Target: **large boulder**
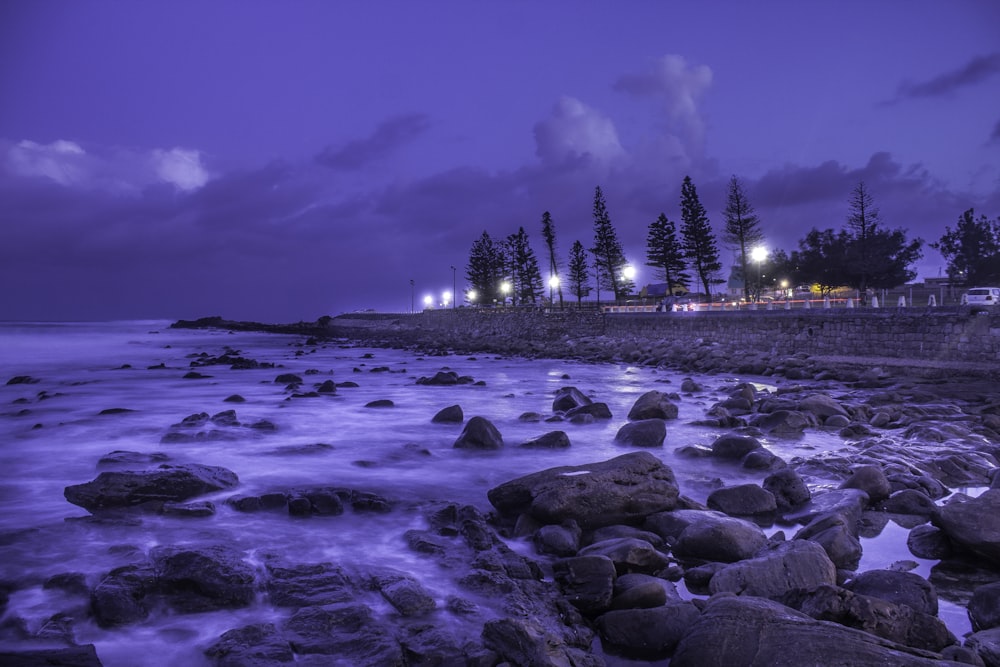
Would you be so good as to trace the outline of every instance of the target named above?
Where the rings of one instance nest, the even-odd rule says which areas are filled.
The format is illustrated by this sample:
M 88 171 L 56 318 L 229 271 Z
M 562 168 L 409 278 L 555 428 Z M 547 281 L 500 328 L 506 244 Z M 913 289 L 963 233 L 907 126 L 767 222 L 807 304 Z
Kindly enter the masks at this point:
M 196 464 L 172 465 L 163 464 L 156 468 L 142 471 L 103 471 L 91 482 L 65 487 L 64 496 L 68 501 L 92 512 L 113 509 L 136 508 L 158 512 L 164 503 L 184 501 L 192 497 L 235 487 L 239 481 L 237 475 L 229 470 L 221 467 Z
M 679 510 L 671 512 L 662 512 L 646 517 L 645 528 L 659 535 L 666 540 L 674 540 L 673 553 L 677 558 L 731 563 L 751 557 L 766 545 L 767 539 L 760 527 L 748 521 L 731 517 L 718 512 L 694 510 Z
M 777 508 L 776 500 L 772 493 L 755 484 L 749 483 L 714 490 L 707 498 L 706 503 L 710 509 L 719 511 L 732 516 L 748 516 L 774 513 Z
M 677 419 L 679 410 L 678 406 L 673 403 L 667 395 L 662 392 L 654 390 L 645 393 L 636 400 L 628 415 L 629 421 L 635 421 L 651 419 Z
M 974 631 L 980 631 L 1000 627 L 1000 581 L 980 586 L 975 589 L 968 605 L 968 614 Z
M 621 574 L 636 572 L 654 573 L 663 569 L 670 563 L 666 555 L 659 551 L 650 543 L 640 539 L 624 537 L 596 542 L 580 550 L 578 556 L 600 555 L 609 558 L 615 565 L 617 571 Z
M 633 525 L 649 514 L 672 509 L 676 506 L 679 490 L 672 470 L 649 452 L 633 452 L 599 463 L 557 467 L 530 474 L 502 484 L 488 491 L 488 498 L 501 515 L 512 518 L 526 513 L 542 524 L 560 524 L 572 518 L 584 530 L 623 523 Z
M 853 570 L 857 568 L 863 552 L 861 544 L 856 535 L 855 525 L 848 522 L 842 514 L 835 512 L 831 512 L 817 517 L 804 527 L 794 536 L 794 540 L 806 540 L 817 543 L 824 549 L 831 560 L 837 568 L 849 570 Z
M 592 404 L 592 400 L 575 387 L 570 386 L 561 388 L 557 391 L 552 406 L 553 412 L 567 412 L 575 408 Z
M 859 594 L 880 598 L 894 603 L 908 606 L 921 613 L 932 615 L 938 615 L 938 600 L 936 590 L 930 582 L 915 573 L 884 569 L 882 570 L 870 570 L 857 575 L 845 584 L 844 588 Z M 995 588 L 1000 592 L 1000 583 Z
M 951 541 L 981 556 L 994 561 L 1000 561 L 1000 489 L 989 489 L 975 499 L 964 494 L 956 494 L 942 508 L 934 522 Z
M 762 447 L 761 443 L 755 438 L 749 435 L 725 434 L 718 437 L 711 445 L 711 449 L 713 456 L 728 459 L 741 459 L 750 452 Z
M 811 591 L 793 591 L 782 601 L 816 619 L 833 621 L 842 625 L 863 630 L 877 636 L 914 648 L 938 652 L 957 641 L 942 621 L 935 616 L 920 612 L 907 605 L 902 605 L 877 597 L 858 594 L 847 589 L 828 585 L 823 585 Z
M 820 545 L 804 540 L 794 540 L 775 544 L 753 558 L 734 563 L 714 575 L 708 587 L 712 593 L 727 592 L 766 598 L 777 599 L 794 590 L 801 589 L 812 589 L 824 584 L 832 585 L 836 583 L 836 568 Z
M 594 614 L 604 612 L 610 607 L 614 593 L 614 587 L 616 576 L 616 567 L 611 558 L 601 555 L 571 557 L 553 563 L 553 575 L 562 592 L 571 604 L 584 614 Z
M 695 621 L 679 644 L 671 660 L 671 667 L 703 667 L 707 665 L 737 665 L 749 667 L 797 667 L 803 665 L 850 667 L 858 665 L 892 665 L 896 667 L 941 667 L 946 664 L 938 655 L 905 647 L 862 631 L 815 619 L 776 602 L 754 597 L 719 596 L 711 599 L 700 617 Z
M 774 496 L 777 508 L 783 511 L 803 504 L 810 500 L 811 494 L 806 484 L 793 468 L 784 468 L 768 475 L 762 483 L 762 488 L 768 491 Z
M 655 418 L 626 423 L 620 428 L 615 437 L 616 443 L 630 446 L 648 448 L 662 446 L 666 436 L 666 428 L 663 420 Z
M 798 403 L 798 409 L 804 412 L 811 413 L 822 420 L 834 416 L 841 416 L 849 419 L 850 415 L 846 409 L 837 401 L 831 397 L 825 394 L 812 394 L 801 399 Z
M 167 603 L 176 610 L 187 613 L 248 606 L 256 598 L 256 580 L 255 569 L 243 559 L 243 554 L 225 545 L 193 548 L 159 547 L 150 553 L 157 575 L 158 591 L 166 596 Z
M 700 616 L 698 609 L 689 601 L 672 601 L 668 604 L 654 608 L 613 610 L 603 615 L 596 622 L 604 646 L 631 658 L 649 660 L 663 659 L 670 655 L 691 626 Z
M 468 421 L 459 437 L 454 444 L 454 448 L 467 449 L 493 450 L 502 448 L 504 443 L 501 435 L 497 428 L 488 420 L 479 416 L 475 416 Z
M 383 665 L 387 667 L 403 667 L 406 663 L 402 649 L 389 630 L 380 623 L 369 608 L 362 604 L 336 604 L 331 605 L 308 607 L 299 610 L 286 621 L 284 627 L 292 647 L 297 654 L 320 654 L 336 657 L 336 664 Z
M 850 477 L 840 485 L 840 489 L 860 489 L 868 494 L 870 503 L 875 504 L 889 497 L 892 491 L 890 483 L 881 467 L 876 465 L 862 465 L 854 468 Z
M 295 657 L 287 638 L 282 635 L 272 623 L 261 623 L 244 626 L 227 631 L 205 650 L 205 654 L 211 659 L 216 667 L 258 667 L 295 662 Z

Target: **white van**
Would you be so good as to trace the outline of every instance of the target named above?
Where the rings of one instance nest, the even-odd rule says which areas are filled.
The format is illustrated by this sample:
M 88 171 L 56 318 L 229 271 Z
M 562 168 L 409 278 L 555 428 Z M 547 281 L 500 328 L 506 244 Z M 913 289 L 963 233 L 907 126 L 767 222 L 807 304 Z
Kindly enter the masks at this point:
M 975 287 L 968 290 L 962 297 L 962 303 L 966 305 L 977 306 L 996 306 L 1000 305 L 1000 287 Z

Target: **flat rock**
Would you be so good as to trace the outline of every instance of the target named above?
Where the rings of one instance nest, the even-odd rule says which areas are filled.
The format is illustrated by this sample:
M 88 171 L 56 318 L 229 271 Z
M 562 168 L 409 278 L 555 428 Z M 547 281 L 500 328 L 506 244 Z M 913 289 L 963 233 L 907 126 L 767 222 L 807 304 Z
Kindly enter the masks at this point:
M 836 568 L 820 545 L 804 540 L 793 540 L 772 545 L 755 557 L 734 563 L 715 574 L 710 581 L 709 589 L 712 593 L 727 592 L 758 597 L 776 599 L 795 589 L 811 589 L 824 584 L 831 585 L 836 584 Z
M 146 471 L 106 471 L 90 482 L 66 487 L 63 494 L 69 502 L 91 511 L 137 507 L 157 511 L 165 502 L 180 502 L 196 496 L 235 487 L 239 480 L 235 473 L 221 467 L 196 464 L 164 465 Z
M 489 501 L 502 515 L 512 518 L 526 512 L 542 524 L 559 524 L 571 519 L 586 530 L 610 525 L 635 523 L 647 515 L 671 509 L 676 506 L 679 490 L 672 470 L 649 452 L 634 452 L 598 463 L 552 468 L 524 476 L 497 486 L 488 492 Z

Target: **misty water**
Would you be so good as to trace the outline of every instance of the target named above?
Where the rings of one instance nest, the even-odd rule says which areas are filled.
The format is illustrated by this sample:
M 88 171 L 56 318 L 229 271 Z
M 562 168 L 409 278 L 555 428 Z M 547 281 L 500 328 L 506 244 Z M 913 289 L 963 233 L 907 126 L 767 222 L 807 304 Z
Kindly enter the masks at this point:
M 565 361 L 456 356 L 421 356 L 401 350 L 359 348 L 333 343 L 306 347 L 298 336 L 168 329 L 165 321 L 89 324 L 0 324 L 0 580 L 16 584 L 1 625 L 22 621 L 32 632 L 54 613 L 86 603 L 66 593 L 41 586 L 52 574 L 83 573 L 90 587 L 136 552 L 162 545 L 231 543 L 254 564 L 262 552 L 281 553 L 296 562 L 377 563 L 412 573 L 440 600 L 452 593 L 434 563 L 409 552 L 402 537 L 406 530 L 425 527 L 424 513 L 433 500 L 471 504 L 488 513 L 487 490 L 516 476 L 554 466 L 602 461 L 627 452 L 613 440 L 637 397 L 648 390 L 679 391 L 682 375 L 650 368 Z M 240 476 L 239 488 L 210 496 L 218 513 L 205 519 L 146 514 L 132 525 L 81 521 L 88 513 L 64 500 L 64 487 L 94 479 L 99 458 L 117 450 L 166 453 L 172 463 L 198 463 L 226 467 Z M 182 615 L 159 611 L 136 625 L 105 631 L 89 620 L 73 625 L 77 643 L 94 643 L 104 665 L 208 665 L 202 651 L 224 631 L 253 622 L 280 620 L 286 612 L 272 608 L 263 596 L 247 609 Z M 719 376 L 695 377 L 705 391 L 681 396 L 679 419 L 667 422 L 667 445 L 653 452 L 676 471 L 682 494 L 702 502 L 720 483 L 761 482 L 764 474 L 708 459 L 677 457 L 674 449 L 684 445 L 709 445 L 722 431 L 689 424 L 738 382 L 750 380 L 772 390 L 775 379 Z M 229 495 L 332 485 L 379 494 L 395 503 L 392 512 L 294 519 L 281 512 L 241 513 L 224 504 Z M 518 418 L 528 411 L 550 416 L 554 391 L 569 384 L 609 406 L 615 418 L 586 425 L 533 423 Z M 493 453 L 452 448 L 463 426 L 431 423 L 434 413 L 458 403 L 467 418 L 478 415 L 493 421 L 507 446 Z M 226 439 L 161 443 L 174 424 L 195 413 L 215 414 L 232 408 L 242 425 L 266 420 L 276 425 L 273 433 L 240 427 L 219 427 Z M 890 522 L 878 538 L 864 540 L 865 555 L 860 570 L 885 567 L 901 559 L 918 561 L 916 572 L 926 577 L 934 563 L 913 558 L 905 546 L 906 530 Z M 765 440 L 765 445 L 785 460 L 850 449 L 836 433 L 813 429 L 800 438 Z M 195 354 L 221 355 L 227 349 L 276 367 L 241 370 L 215 365 L 196 369 L 208 378 L 184 379 Z M 296 399 L 276 376 L 295 372 L 310 386 L 328 380 L 358 383 L 329 396 Z M 565 450 L 523 449 L 518 444 L 556 428 L 567 432 L 573 445 Z M 446 368 L 471 377 L 481 385 L 417 386 L 416 379 Z M 942 600 L 942 618 L 959 637 L 969 629 L 964 610 Z M 533 553 L 529 542 L 512 540 L 509 544 L 523 554 Z M 36 384 L 3 384 L 15 376 L 31 376 Z M 366 403 L 390 398 L 394 408 L 368 408 Z M 815 491 L 834 480 L 807 479 Z M 242 404 L 223 401 L 233 393 L 246 398 Z

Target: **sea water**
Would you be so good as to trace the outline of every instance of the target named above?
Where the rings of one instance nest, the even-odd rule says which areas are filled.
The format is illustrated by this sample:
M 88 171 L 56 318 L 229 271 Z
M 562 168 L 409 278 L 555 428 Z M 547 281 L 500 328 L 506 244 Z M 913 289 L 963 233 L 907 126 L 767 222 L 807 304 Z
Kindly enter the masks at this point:
M 442 600 L 453 592 L 436 572 L 437 565 L 408 551 L 402 537 L 407 530 L 425 527 L 424 512 L 435 501 L 471 504 L 488 513 L 487 490 L 517 476 L 551 467 L 603 461 L 629 451 L 613 441 L 635 399 L 647 391 L 679 392 L 682 375 L 660 369 L 556 360 L 528 360 L 482 355 L 421 356 L 404 350 L 363 348 L 334 342 L 307 345 L 301 336 L 169 328 L 166 321 L 100 323 L 0 323 L 0 579 L 16 585 L 3 620 L 19 618 L 32 632 L 53 614 L 75 603 L 68 594 L 41 587 L 54 574 L 81 573 L 91 587 L 133 553 L 157 546 L 226 543 L 243 551 L 252 563 L 264 553 L 283 555 L 292 562 L 376 563 L 411 573 Z M 64 487 L 94 479 L 100 457 L 117 450 L 165 454 L 171 462 L 223 466 L 239 475 L 239 488 L 207 497 L 217 505 L 216 515 L 199 519 L 146 515 L 132 526 L 78 521 L 88 513 L 64 500 Z M 263 600 L 247 609 L 187 615 L 158 614 L 126 628 L 103 630 L 88 620 L 73 627 L 78 643 L 94 643 L 104 665 L 208 664 L 201 652 L 223 632 L 248 623 L 279 620 L 284 615 Z M 765 473 L 710 459 L 678 456 L 675 450 L 686 445 L 709 446 L 722 430 L 691 424 L 743 380 L 773 391 L 772 378 L 715 376 L 694 378 L 705 390 L 680 396 L 678 420 L 668 420 L 666 446 L 652 451 L 675 471 L 682 494 L 701 502 L 718 486 L 761 481 Z M 302 521 L 277 512 L 241 513 L 224 504 L 228 496 L 320 486 L 343 487 L 377 494 L 394 502 L 388 514 L 353 514 Z M 581 425 L 521 419 L 528 412 L 550 417 L 554 392 L 571 385 L 609 406 L 614 418 Z M 484 416 L 501 431 L 506 447 L 484 453 L 452 447 L 463 425 L 431 423 L 439 409 L 458 404 L 468 418 Z M 218 427 L 226 439 L 164 443 L 163 437 L 188 415 L 232 410 L 241 424 L 270 421 L 275 431 Z M 836 433 L 813 430 L 795 439 L 766 439 L 764 444 L 782 459 L 851 452 Z M 865 540 L 865 570 L 912 558 L 895 527 L 889 539 Z M 236 370 L 220 365 L 196 367 L 204 378 L 184 378 L 203 354 L 217 356 L 229 351 L 273 367 Z M 275 378 L 285 372 L 302 377 L 301 393 L 326 380 L 357 383 L 328 396 L 301 397 Z M 521 449 L 516 445 L 555 429 L 566 431 L 572 446 L 562 450 Z M 418 385 L 416 379 L 450 369 L 476 382 L 453 386 Z M 968 629 L 962 609 L 944 604 L 941 615 L 957 635 Z M 393 408 L 365 407 L 380 398 L 393 401 Z M 834 480 L 810 479 L 813 487 L 829 486 Z M 512 544 L 520 553 L 531 553 L 528 544 Z M 14 377 L 29 377 L 31 382 L 6 383 Z M 918 561 L 923 576 L 933 563 Z M 246 401 L 226 402 L 234 394 Z

